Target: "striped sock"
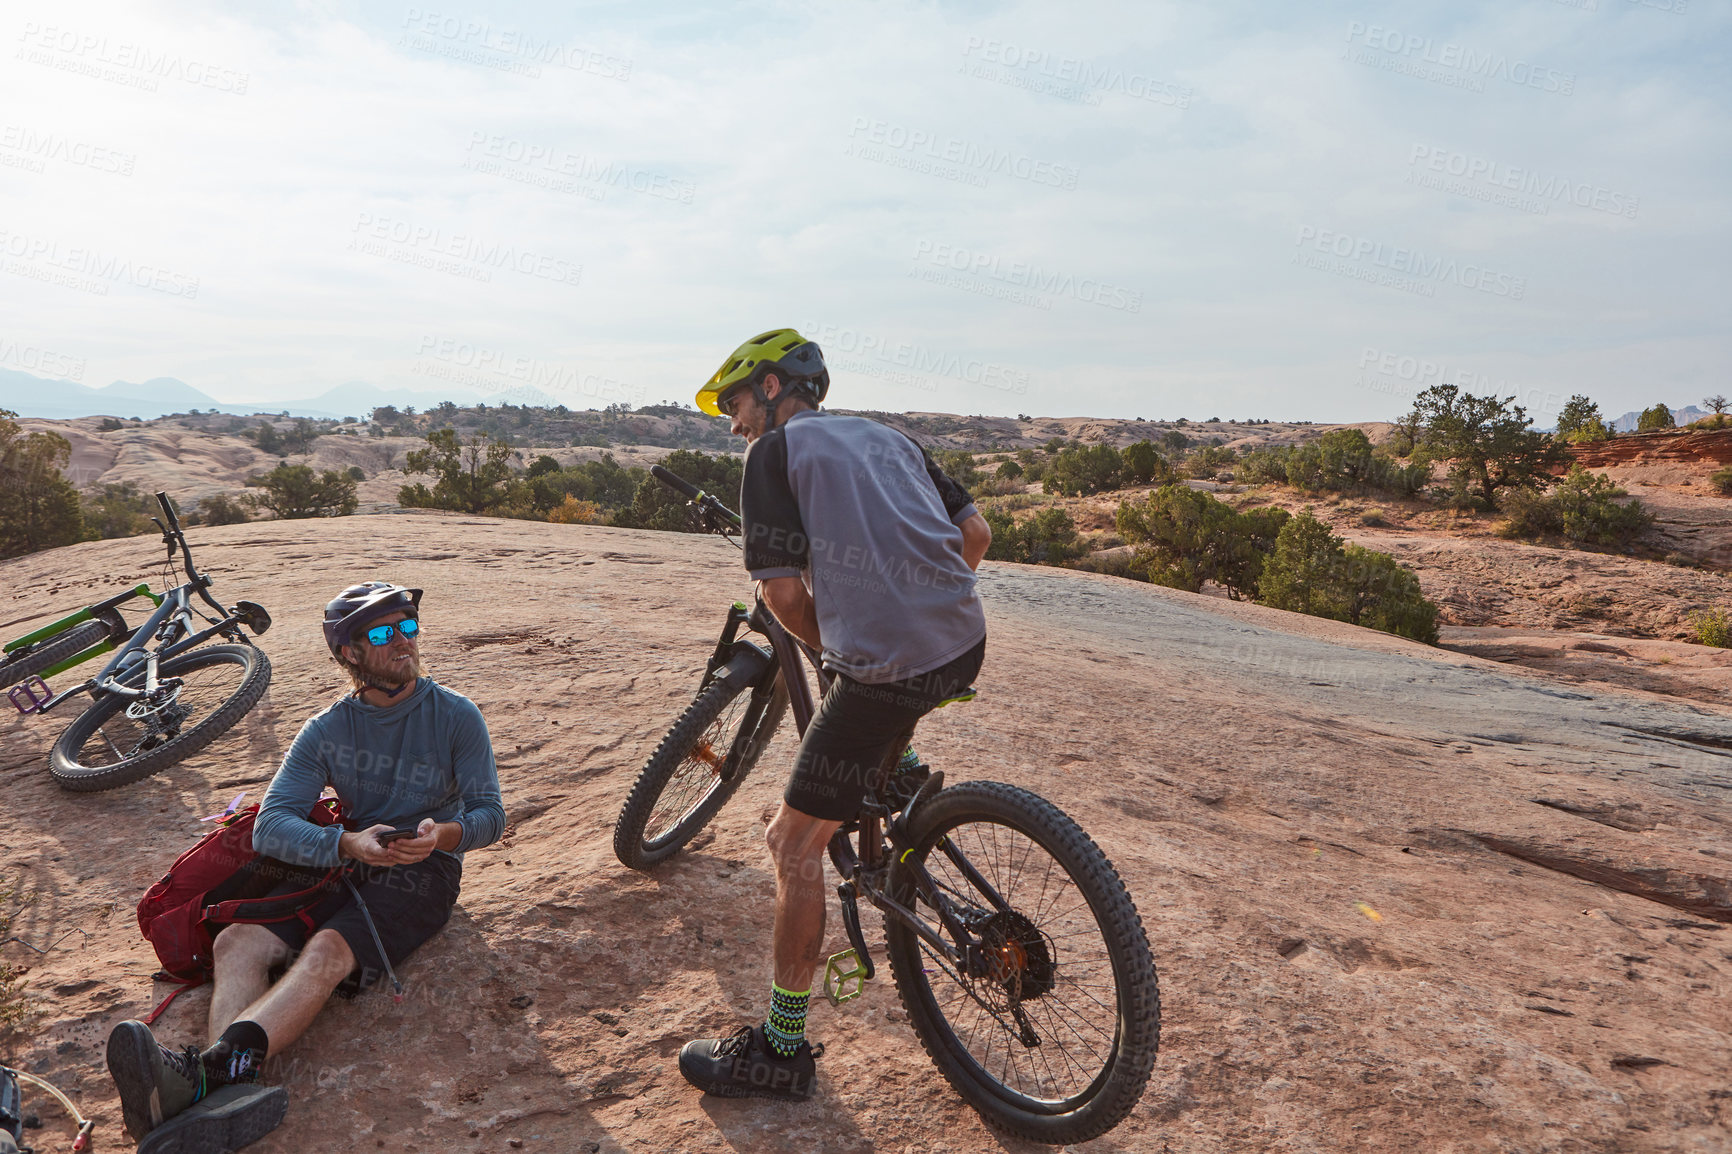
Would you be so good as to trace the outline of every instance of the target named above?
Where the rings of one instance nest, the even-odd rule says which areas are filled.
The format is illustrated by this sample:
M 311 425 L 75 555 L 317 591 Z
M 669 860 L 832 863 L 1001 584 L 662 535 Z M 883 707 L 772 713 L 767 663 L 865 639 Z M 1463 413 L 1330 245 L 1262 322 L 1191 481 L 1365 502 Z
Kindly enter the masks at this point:
M 805 1025 L 811 990 L 796 993 L 785 990 L 772 982 L 771 1008 L 764 1029 L 766 1041 L 773 1053 L 782 1058 L 793 1058 L 805 1036 Z

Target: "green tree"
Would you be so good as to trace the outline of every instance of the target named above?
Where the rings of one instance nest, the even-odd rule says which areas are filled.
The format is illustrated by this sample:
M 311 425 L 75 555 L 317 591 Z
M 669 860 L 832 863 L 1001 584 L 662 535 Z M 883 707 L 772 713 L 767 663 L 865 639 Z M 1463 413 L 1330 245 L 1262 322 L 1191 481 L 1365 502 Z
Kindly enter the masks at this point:
M 156 512 L 155 503 L 131 482 L 111 483 L 102 485 L 86 493 L 81 500 L 87 537 L 107 539 L 135 536 L 153 531 L 149 518 Z
M 1347 608 L 1346 621 L 1434 645 L 1438 639 L 1437 625 L 1438 607 L 1424 596 L 1416 574 L 1400 565 L 1392 556 L 1349 543 L 1345 546 L 1342 565 L 1343 595 Z
M 1118 488 L 1121 482 L 1123 464 L 1120 452 L 1109 444 L 1084 447 L 1068 447 L 1058 452 L 1049 465 L 1042 482 L 1044 492 L 1070 496 L 1081 496 Z
M 43 432 L 24 434 L 10 411 L 0 410 L 0 557 L 8 557 L 75 542 L 85 537 L 85 527 L 78 493 L 60 472 L 70 459 L 70 443 L 58 434 Z
M 268 421 L 261 421 L 254 434 L 254 439 L 260 451 L 268 453 L 276 453 L 283 449 L 283 439 L 273 424 Z
M 1162 442 L 1171 450 L 1183 450 L 1191 445 L 1191 439 L 1185 434 L 1175 429 L 1170 429 L 1162 435 Z
M 310 451 L 313 442 L 319 435 L 319 431 L 312 421 L 304 417 L 297 419 L 295 423 L 282 439 L 283 448 L 288 451 L 302 453 Z
M 981 512 L 992 531 L 992 540 L 986 555 L 988 559 L 1034 564 L 1061 565 L 1083 552 L 1074 523 L 1066 511 L 1056 506 L 1045 507 L 1018 523 L 1009 512 L 991 505 L 981 506 Z
M 1658 403 L 1650 408 L 1642 411 L 1638 418 L 1637 432 L 1658 431 L 1675 427 L 1675 420 L 1668 406 L 1663 403 Z
M 1207 580 L 1224 586 L 1233 600 L 1256 595 L 1265 558 L 1288 515 L 1277 507 L 1240 512 L 1208 494 L 1177 483 L 1163 486 L 1140 501 L 1121 501 L 1115 520 L 1119 535 L 1137 547 L 1132 562 L 1154 583 L 1198 593 Z
M 1023 476 L 1024 469 L 1017 461 L 1008 459 L 999 464 L 995 474 L 1000 480 L 1013 481 Z
M 627 469 L 619 465 L 612 454 L 604 453 L 599 460 L 581 463 L 561 469 L 535 473 L 533 465 L 529 482 L 534 508 L 549 513 L 563 506 L 568 499 L 593 505 L 598 510 L 616 510 L 632 504 L 646 473 L 641 469 Z
M 1605 423 L 1596 403 L 1584 395 L 1577 394 L 1570 397 L 1561 410 L 1556 431 L 1557 438 L 1567 443 L 1588 443 L 1601 441 L 1611 438 L 1611 430 Z
M 971 490 L 983 479 L 983 475 L 977 465 L 973 453 L 966 450 L 941 450 L 931 454 L 934 460 L 948 476 L 963 488 Z
M 632 503 L 615 513 L 612 523 L 622 527 L 681 532 L 703 532 L 685 497 L 651 476 L 644 476 L 638 485 Z M 676 450 L 661 461 L 662 466 L 702 490 L 716 496 L 729 506 L 737 508 L 743 472 L 743 459 L 724 455 L 712 455 L 692 450 Z
M 269 473 L 248 478 L 247 485 L 262 491 L 247 496 L 248 502 L 256 509 L 268 510 L 280 519 L 299 519 L 351 515 L 357 507 L 356 482 L 344 473 L 334 470 L 317 473 L 309 466 L 280 464 Z
M 401 486 L 397 500 L 405 507 L 437 508 L 470 513 L 493 512 L 509 504 L 518 496 L 511 484 L 514 478 L 509 462 L 512 446 L 480 432 L 462 440 L 449 426 L 426 434 L 427 447 L 407 453 L 405 473 L 429 473 L 437 479 L 431 490 L 423 483 Z
M 550 455 L 543 454 L 538 456 L 530 465 L 526 475 L 530 478 L 534 478 L 559 471 L 561 467 L 558 461 Z
M 1157 447 L 1146 439 L 1127 446 L 1121 454 L 1124 479 L 1132 483 L 1143 485 L 1167 483 L 1174 479 L 1174 472 Z
M 1515 486 L 1546 487 L 1552 480 L 1550 471 L 1566 462 L 1567 453 L 1550 438 L 1529 429 L 1532 422 L 1522 406 L 1512 404 L 1514 398 L 1480 397 L 1460 391 L 1453 385 L 1437 385 L 1424 390 L 1416 398 L 1411 418 L 1421 427 L 1421 446 L 1448 463 L 1455 504 L 1492 511 L 1498 508 L 1498 491 Z
M 1272 607 L 1350 622 L 1435 645 L 1437 606 L 1424 597 L 1416 576 L 1390 556 L 1344 542 L 1306 510 L 1290 519 L 1282 528 L 1260 579 L 1260 601 Z

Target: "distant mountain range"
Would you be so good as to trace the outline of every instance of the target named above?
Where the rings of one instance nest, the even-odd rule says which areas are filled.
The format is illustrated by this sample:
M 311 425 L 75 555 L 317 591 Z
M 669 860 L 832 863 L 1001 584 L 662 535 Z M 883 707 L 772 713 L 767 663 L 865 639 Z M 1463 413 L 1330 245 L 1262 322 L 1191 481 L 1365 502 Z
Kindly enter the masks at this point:
M 503 394 L 486 395 L 456 386 L 436 393 L 386 389 L 361 381 L 340 385 L 314 397 L 298 400 L 263 402 L 222 402 L 175 378 L 161 377 L 138 383 L 117 381 L 105 387 L 91 388 L 68 381 L 43 378 L 21 371 L 0 369 L 0 407 L 27 418 L 65 419 L 89 416 L 150 419 L 177 412 L 216 410 L 239 415 L 287 413 L 313 418 L 367 417 L 374 407 L 389 405 L 428 408 L 447 400 L 462 406 L 508 400 L 514 403 L 553 406 L 559 402 L 531 388 L 516 388 L 508 397 Z
M 1711 414 L 1694 405 L 1670 409 L 1675 423 L 1679 428 Z M 1641 411 L 1631 411 L 1620 416 L 1610 423 L 1614 431 L 1622 433 L 1636 431 Z

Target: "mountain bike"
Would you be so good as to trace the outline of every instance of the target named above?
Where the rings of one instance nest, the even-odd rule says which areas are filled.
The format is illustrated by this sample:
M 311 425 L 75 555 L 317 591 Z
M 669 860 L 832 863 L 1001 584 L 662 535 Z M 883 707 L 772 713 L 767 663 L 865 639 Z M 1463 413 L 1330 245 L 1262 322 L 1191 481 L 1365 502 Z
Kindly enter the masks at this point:
M 155 494 L 164 518 L 150 518 L 162 532 L 167 551 L 163 595 L 140 583 L 4 645 L 0 684 L 19 713 L 34 715 L 48 712 L 75 695 L 88 694 L 90 703 L 53 744 L 48 771 L 63 788 L 90 793 L 135 782 L 196 754 L 242 718 L 262 696 L 270 682 L 270 661 L 242 632 L 241 625 L 260 636 L 272 623 L 265 608 L 247 600 L 227 609 L 211 595 L 212 578 L 197 571 L 185 536 L 167 494 Z M 114 654 L 98 675 L 57 694 L 45 680 L 109 651 Z M 155 610 L 136 629 L 128 626 L 118 607 L 134 599 L 150 600 Z M 170 588 L 177 551 L 188 581 Z M 193 603 L 195 595 L 222 616 L 211 617 Z M 231 644 L 204 645 L 219 636 Z M 195 628 L 195 613 L 207 627 Z
M 883 913 L 886 951 L 898 993 L 925 1051 L 956 1090 L 992 1125 L 1019 1137 L 1052 1144 L 1085 1142 L 1114 1128 L 1141 1098 L 1159 1048 L 1159 992 L 1151 951 L 1135 906 L 1109 860 L 1082 828 L 1055 806 L 1028 790 L 999 782 L 971 781 L 945 788 L 943 773 L 904 755 L 904 739 L 880 767 L 858 816 L 840 827 L 828 847 L 850 948 L 828 959 L 822 989 L 834 1006 L 858 996 L 876 971 L 858 917 L 862 899 Z M 613 846 L 623 865 L 645 870 L 675 854 L 714 817 L 754 767 L 789 708 L 802 735 L 814 714 L 814 699 L 804 667 L 811 664 L 822 693 L 830 679 L 815 652 L 785 630 L 761 601 L 733 604 L 692 701 L 645 764 L 617 820 Z M 731 539 L 741 522 L 723 503 L 657 465 L 651 474 L 685 495 L 704 528 Z

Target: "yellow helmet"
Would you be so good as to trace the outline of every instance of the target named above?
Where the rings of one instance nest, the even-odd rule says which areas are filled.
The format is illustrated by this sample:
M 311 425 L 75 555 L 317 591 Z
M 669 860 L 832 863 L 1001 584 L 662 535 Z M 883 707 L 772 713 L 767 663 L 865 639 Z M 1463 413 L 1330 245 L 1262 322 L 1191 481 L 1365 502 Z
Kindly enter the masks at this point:
M 709 415 L 722 415 L 716 401 L 722 394 L 741 384 L 754 384 L 765 373 L 773 369 L 780 370 L 791 385 L 803 385 L 821 404 L 828 391 L 829 378 L 819 345 L 802 337 L 795 329 L 787 328 L 766 332 L 754 337 L 737 348 L 696 395 L 696 406 Z

